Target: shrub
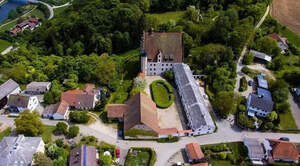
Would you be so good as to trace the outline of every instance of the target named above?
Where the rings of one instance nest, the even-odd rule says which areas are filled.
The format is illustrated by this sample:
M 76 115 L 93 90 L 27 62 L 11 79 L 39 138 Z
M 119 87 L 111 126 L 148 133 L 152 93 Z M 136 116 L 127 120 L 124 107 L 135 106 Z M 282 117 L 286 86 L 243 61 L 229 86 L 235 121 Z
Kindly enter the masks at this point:
M 142 151 L 150 153 L 150 159 L 149 164 L 146 165 L 150 166 L 154 166 L 157 159 L 156 153 L 152 148 L 144 147 L 135 147 L 130 149 L 135 150 Z
M 173 81 L 174 83 L 174 74 L 172 70 L 167 70 L 169 71 L 165 71 L 163 74 L 163 78 L 164 78 L 168 81 L 172 83 Z
M 249 74 L 251 72 L 250 67 L 249 69 L 246 65 L 245 67 L 243 67 L 241 71 L 246 74 Z
M 227 158 L 227 154 L 225 152 L 221 152 L 220 155 L 220 159 L 225 160 Z
M 240 112 L 238 115 L 238 124 L 242 126 L 243 127 L 253 129 L 255 129 L 254 121 L 255 123 L 254 119 L 248 117 L 244 112 Z
M 105 153 L 103 152 L 108 151 L 111 153 L 109 154 L 113 154 L 112 155 L 113 160 L 116 156 L 115 151 L 116 150 L 116 146 L 105 142 L 103 141 L 102 141 L 99 146 L 99 148 L 98 148 L 100 153 Z
M 171 135 L 170 135 L 166 138 L 161 138 L 157 140 L 157 142 L 162 143 L 169 143 L 178 142 L 179 141 L 179 137 L 175 137 Z
M 241 104 L 238 106 L 239 111 L 245 112 L 246 110 L 246 109 L 245 105 Z
M 86 136 L 82 137 L 79 144 L 84 145 L 97 146 L 98 142 L 98 139 L 94 136 Z
M 173 104 L 175 96 L 174 98 L 174 96 L 172 87 L 170 84 L 163 80 L 158 80 L 153 82 L 152 82 L 151 86 L 151 90 L 154 101 L 158 107 L 163 108 L 167 108 Z
M 59 147 L 63 147 L 64 145 L 64 144 L 63 140 L 59 139 L 57 139 L 56 141 L 55 139 L 55 144 Z
M 249 64 L 253 63 L 254 57 L 253 53 L 249 53 L 245 55 L 243 59 L 242 63 L 246 65 L 251 65 Z
M 77 126 L 70 126 L 69 128 L 68 135 L 71 139 L 72 138 L 76 137 L 79 133 L 79 127 Z
M 239 91 L 241 92 L 246 91 L 248 87 L 246 77 L 242 77 L 240 80 L 240 84 Z
M 56 127 L 54 131 L 56 134 L 66 134 L 67 133 L 68 125 L 66 123 L 62 122 L 58 122 L 56 125 Z
M 89 120 L 89 116 L 86 111 L 72 111 L 69 116 L 71 122 L 76 123 L 87 123 Z

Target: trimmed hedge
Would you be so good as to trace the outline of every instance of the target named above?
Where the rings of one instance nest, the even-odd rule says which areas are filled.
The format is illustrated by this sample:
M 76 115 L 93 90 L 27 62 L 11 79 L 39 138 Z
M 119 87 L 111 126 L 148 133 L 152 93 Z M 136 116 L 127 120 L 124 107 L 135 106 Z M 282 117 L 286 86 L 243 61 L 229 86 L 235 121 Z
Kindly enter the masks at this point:
M 138 129 L 131 129 L 124 131 L 124 136 L 134 137 L 143 136 L 151 136 L 156 137 L 157 135 L 157 134 L 151 131 L 142 130 Z
M 108 151 L 112 154 L 112 158 L 115 159 L 116 157 L 116 151 L 115 153 L 116 149 L 116 146 L 112 144 L 110 144 L 106 142 L 102 141 L 100 144 L 98 149 L 100 154 L 105 153 L 103 152 Z
M 247 83 L 247 79 L 244 77 L 243 76 L 240 80 L 240 84 L 239 91 L 241 92 L 246 91 L 248 87 Z
M 165 81 L 163 80 L 157 80 L 153 82 L 152 81 L 151 87 L 151 91 L 155 104 L 156 102 L 157 107 L 162 108 L 166 108 L 170 107 L 173 103 L 175 99 L 175 97 L 173 93 L 173 89 L 171 85 Z

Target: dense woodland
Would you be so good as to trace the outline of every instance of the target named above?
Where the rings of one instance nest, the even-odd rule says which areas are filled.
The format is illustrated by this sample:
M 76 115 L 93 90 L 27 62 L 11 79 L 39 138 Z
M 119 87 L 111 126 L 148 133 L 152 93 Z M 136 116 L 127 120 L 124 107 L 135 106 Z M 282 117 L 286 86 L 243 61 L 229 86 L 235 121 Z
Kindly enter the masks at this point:
M 22 84 L 26 84 L 32 81 L 55 81 L 54 91 L 49 98 L 54 97 L 50 103 L 57 100 L 61 91 L 78 87 L 81 83 L 90 82 L 107 87 L 111 91 L 118 91 L 118 85 L 123 85 L 122 80 L 132 80 L 137 74 L 139 70 L 139 63 L 138 52 L 132 60 L 121 61 L 124 52 L 134 49 L 139 48 L 141 35 L 143 30 L 149 31 L 152 27 L 155 31 L 166 32 L 184 32 L 184 38 L 185 60 L 197 74 L 206 74 L 209 88 L 214 94 L 224 91 L 232 92 L 234 88 L 236 65 L 236 61 L 243 46 L 253 32 L 254 26 L 264 12 L 269 0 L 181 0 L 168 0 L 164 1 L 154 0 L 92 0 L 86 1 L 74 0 L 73 5 L 50 21 L 45 21 L 42 26 L 32 33 L 26 32 L 15 38 L 4 33 L 0 34 L 0 38 L 14 42 L 19 49 L 8 54 L 0 57 L 0 71 L 3 75 L 2 81 L 10 77 Z M 172 20 L 162 22 L 150 14 L 155 13 L 162 13 L 169 11 L 185 11 L 184 16 L 176 21 Z M 130 92 L 131 86 L 127 86 L 125 92 Z

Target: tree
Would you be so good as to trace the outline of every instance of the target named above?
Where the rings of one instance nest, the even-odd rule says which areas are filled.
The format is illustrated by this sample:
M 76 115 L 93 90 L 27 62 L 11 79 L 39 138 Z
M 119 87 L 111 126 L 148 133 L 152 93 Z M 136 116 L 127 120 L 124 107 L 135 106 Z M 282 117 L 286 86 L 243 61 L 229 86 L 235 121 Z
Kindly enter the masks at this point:
M 283 80 L 277 80 L 273 83 L 271 83 L 271 86 L 270 90 L 271 88 L 272 97 L 274 101 L 279 103 L 282 102 L 286 101 L 288 98 L 289 92 L 289 88 L 288 90 L 289 85 Z
M 272 122 L 273 121 L 277 119 L 278 117 L 277 113 L 274 111 L 273 111 L 267 115 L 267 119 Z
M 111 166 L 112 164 L 112 156 L 110 155 L 101 154 L 100 156 L 100 160 L 103 166 Z
M 33 161 L 34 165 L 32 166 L 53 166 L 53 161 L 43 153 L 42 152 L 38 152 L 34 154 L 33 160 L 34 162 Z
M 56 103 L 61 100 L 60 99 L 61 94 L 64 90 L 64 89 L 61 84 L 57 80 L 53 80 L 52 83 L 50 91 L 46 92 L 44 96 L 44 102 L 47 104 L 52 104 Z
M 15 119 L 16 132 L 19 134 L 23 134 L 26 136 L 36 136 L 40 135 L 43 131 L 43 124 L 40 118 L 38 113 L 36 112 L 31 113 L 29 110 L 26 110 L 21 113 L 20 113 L 19 117 Z
M 254 57 L 253 53 L 249 53 L 245 55 L 242 62 L 244 63 L 242 64 L 249 65 L 252 63 L 253 63 Z
M 86 123 L 88 122 L 90 117 L 89 116 L 86 111 L 73 111 L 69 114 L 69 118 L 71 122 L 76 123 Z
M 69 128 L 68 135 L 71 139 L 72 138 L 76 137 L 79 133 L 79 127 L 74 125 L 75 126 L 70 126 Z
M 216 108 L 220 114 L 222 118 L 226 118 L 229 114 L 234 114 L 237 108 L 238 101 L 238 95 L 233 92 L 229 92 L 223 91 L 221 93 L 220 91 L 217 95 L 214 103 Z
M 114 62 L 114 61 L 111 60 L 107 54 L 102 54 L 104 55 L 101 55 L 97 65 L 95 69 L 96 76 L 97 80 L 98 83 L 102 85 L 109 85 L 111 80 L 113 80 L 115 76 L 116 72 L 116 66 Z
M 56 125 L 56 127 L 54 131 L 56 134 L 66 134 L 67 133 L 68 125 L 64 122 L 58 122 Z
M 274 39 L 267 36 L 265 37 L 264 37 L 257 39 L 256 44 L 256 48 L 257 50 L 265 53 L 271 55 L 275 56 L 280 55 L 281 50 L 280 49 L 278 46 L 277 41 Z
M 18 15 L 16 11 L 17 10 L 10 10 L 8 14 L 8 18 L 11 19 L 13 19 L 17 17 Z
M 146 80 L 145 79 L 140 77 L 136 77 L 135 79 L 134 77 L 134 87 L 138 88 L 143 89 L 146 87 Z

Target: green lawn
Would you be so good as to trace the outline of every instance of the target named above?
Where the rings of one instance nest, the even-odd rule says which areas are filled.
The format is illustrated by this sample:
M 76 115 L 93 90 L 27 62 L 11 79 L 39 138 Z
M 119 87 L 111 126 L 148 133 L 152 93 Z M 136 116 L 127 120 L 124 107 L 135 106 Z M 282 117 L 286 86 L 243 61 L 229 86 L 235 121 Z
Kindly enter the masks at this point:
M 172 12 L 159 13 L 151 14 L 147 14 L 155 17 L 159 20 L 159 23 L 166 23 L 170 20 L 178 21 L 180 18 L 184 17 L 185 11 L 176 11 Z
M 158 107 L 163 108 L 167 108 L 172 105 L 172 104 L 174 101 L 174 96 L 171 85 L 165 81 L 163 80 L 158 80 L 153 82 L 152 82 L 151 86 L 151 90 L 152 96 L 154 100 L 154 101 Z
M 54 129 L 55 131 L 55 126 L 53 126 L 45 125 L 44 128 L 44 130 L 41 136 L 44 142 L 47 143 L 51 142 L 52 140 L 52 136 Z
M 5 50 L 5 49 L 11 45 L 11 43 L 5 40 L 0 39 L 0 53 Z
M 280 34 L 287 38 L 289 42 L 293 43 L 295 45 L 300 48 L 300 35 L 298 35 L 287 28 L 282 29 L 280 30 Z
M 280 122 L 280 129 L 283 130 L 293 129 L 297 129 L 297 126 L 294 119 L 293 115 L 292 115 L 291 111 L 289 111 L 283 114 L 279 114 Z
M 11 132 L 11 128 L 9 128 L 1 132 L 0 133 L 0 141 L 4 138 L 2 137 L 9 136 Z
M 33 16 L 37 17 L 44 20 L 46 19 L 45 16 L 45 14 L 40 10 L 36 8 L 36 9 L 31 12 L 30 15 Z
M 141 151 L 143 152 L 138 152 L 136 156 L 134 156 L 130 154 L 128 155 L 126 159 L 125 166 L 148 166 L 148 164 L 150 160 L 150 154 L 149 152 Z
M 65 6 L 60 8 L 55 8 L 54 10 L 54 14 L 55 16 L 58 15 L 66 10 L 69 6 Z
M 212 166 L 231 166 L 232 165 L 230 161 L 220 160 L 215 160 L 211 162 Z

